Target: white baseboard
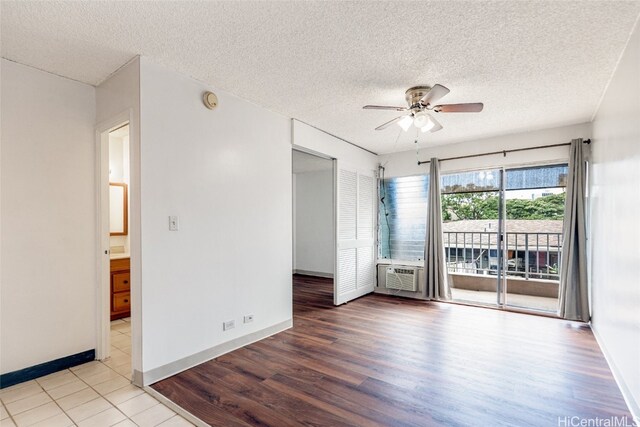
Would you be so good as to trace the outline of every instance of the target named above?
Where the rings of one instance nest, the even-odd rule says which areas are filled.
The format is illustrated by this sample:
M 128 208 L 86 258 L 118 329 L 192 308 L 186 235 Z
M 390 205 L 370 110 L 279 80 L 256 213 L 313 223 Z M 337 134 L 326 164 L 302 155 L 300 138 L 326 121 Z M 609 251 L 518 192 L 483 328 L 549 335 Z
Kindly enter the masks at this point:
M 327 278 L 331 278 L 331 279 L 335 276 L 331 273 L 319 272 L 306 270 L 296 269 L 294 269 L 293 272 L 295 274 L 320 277 Z
M 591 322 L 591 328 L 597 343 L 601 350 L 617 384 L 630 411 L 637 425 L 640 425 L 640 402 L 636 402 L 631 391 L 626 384 L 621 373 L 613 362 L 611 355 L 604 345 L 604 342 L 594 326 Z
M 147 386 L 215 358 L 244 346 L 263 339 L 293 327 L 293 319 L 288 320 L 249 334 L 239 337 L 197 353 L 145 372 L 134 371 L 133 375 L 134 383 Z

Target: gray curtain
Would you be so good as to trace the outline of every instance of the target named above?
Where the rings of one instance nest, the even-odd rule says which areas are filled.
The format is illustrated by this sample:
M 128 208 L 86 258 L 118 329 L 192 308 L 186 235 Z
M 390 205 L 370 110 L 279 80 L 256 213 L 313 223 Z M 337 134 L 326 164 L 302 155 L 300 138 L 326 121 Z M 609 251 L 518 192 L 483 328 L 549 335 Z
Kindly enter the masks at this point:
M 445 253 L 443 241 L 442 224 L 440 185 L 439 160 L 433 157 L 430 162 L 429 188 L 424 260 L 425 264 L 425 283 L 423 283 L 423 295 L 429 299 L 444 300 L 452 298 L 448 282 Z
M 582 139 L 574 139 L 571 143 L 567 183 L 567 187 L 564 218 L 563 234 L 562 258 L 560 271 L 559 304 L 558 315 L 567 319 L 587 322 L 590 318 L 588 300 L 587 267 L 586 231 L 585 212 L 585 189 L 586 183 L 585 164 Z

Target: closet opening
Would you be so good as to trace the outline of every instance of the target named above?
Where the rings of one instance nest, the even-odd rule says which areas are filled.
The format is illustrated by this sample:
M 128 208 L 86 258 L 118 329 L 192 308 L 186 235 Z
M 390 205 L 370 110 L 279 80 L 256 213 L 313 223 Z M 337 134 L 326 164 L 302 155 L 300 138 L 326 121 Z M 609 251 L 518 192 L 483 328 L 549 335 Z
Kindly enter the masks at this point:
M 335 183 L 334 160 L 332 159 L 294 149 L 292 155 L 293 257 L 293 294 L 295 299 L 303 298 L 307 301 L 312 300 L 316 304 L 332 308 L 334 299 L 335 245 Z

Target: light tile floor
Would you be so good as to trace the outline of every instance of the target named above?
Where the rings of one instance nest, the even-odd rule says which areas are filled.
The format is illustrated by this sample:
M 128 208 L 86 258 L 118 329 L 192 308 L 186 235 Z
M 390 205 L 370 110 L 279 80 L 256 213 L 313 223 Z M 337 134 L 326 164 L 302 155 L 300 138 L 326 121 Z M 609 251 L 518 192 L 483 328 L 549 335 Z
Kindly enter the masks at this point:
M 0 390 L 0 427 L 18 426 L 77 427 L 125 426 L 153 426 L 172 427 L 191 426 L 193 425 L 140 388 L 130 383 L 131 373 L 131 328 L 128 318 L 111 322 L 111 357 L 104 362 L 94 361 Z

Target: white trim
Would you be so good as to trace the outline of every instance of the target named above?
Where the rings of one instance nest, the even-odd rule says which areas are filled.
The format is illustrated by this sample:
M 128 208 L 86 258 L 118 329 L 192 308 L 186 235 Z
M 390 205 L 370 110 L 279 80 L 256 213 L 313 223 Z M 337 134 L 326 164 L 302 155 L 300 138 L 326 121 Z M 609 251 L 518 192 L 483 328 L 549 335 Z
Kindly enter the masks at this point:
M 142 305 L 140 276 L 141 268 L 140 264 L 139 179 L 139 129 L 134 117 L 134 111 L 131 107 L 110 118 L 95 125 L 96 153 L 96 263 L 97 268 L 96 287 L 96 360 L 104 360 L 110 356 L 110 288 L 109 224 L 108 216 L 103 215 L 102 207 L 108 202 L 109 163 L 108 152 L 108 133 L 127 123 L 129 124 L 130 138 L 129 150 L 130 168 L 129 204 L 130 208 L 130 237 L 131 300 L 131 340 L 132 344 L 131 363 L 134 370 L 142 364 L 141 348 L 142 344 L 141 309 Z M 141 385 L 142 383 L 134 378 L 134 384 Z
M 292 145 L 292 150 L 311 155 L 327 160 L 334 160 L 336 159 L 332 157 L 322 153 L 300 146 L 293 144 Z M 292 164 L 293 166 L 293 161 Z
M 96 249 L 97 285 L 96 300 L 97 308 L 96 359 L 103 360 L 110 356 L 110 333 L 109 284 L 110 265 L 109 242 L 109 226 L 108 215 L 103 215 L 103 206 L 108 205 L 109 161 L 108 133 L 113 130 L 131 121 L 132 111 L 127 109 L 110 119 L 97 124 L 95 128 L 96 157 L 95 161 L 96 179 Z
M 295 270 L 297 263 L 297 256 L 296 258 L 297 245 L 296 241 L 297 237 L 297 218 L 296 220 L 297 210 L 296 206 L 297 200 L 296 194 L 297 188 L 297 174 L 293 173 L 291 174 L 292 180 L 292 266 L 295 274 Z M 292 172 L 293 170 L 293 155 L 292 157 Z
M 333 165 L 333 198 L 334 208 L 333 212 L 334 222 L 333 236 L 334 246 L 334 252 L 333 256 L 334 260 L 334 269 L 333 292 L 333 303 L 336 307 L 338 304 L 338 287 L 340 278 L 338 274 L 339 256 L 339 222 L 338 224 L 339 218 L 339 167 L 338 160 L 334 158 Z
M 597 343 L 600 348 L 617 384 L 626 403 L 633 417 L 636 424 L 640 426 L 640 402 L 636 402 L 631 391 L 624 381 L 624 377 L 613 362 L 613 360 L 610 354 L 604 345 L 604 342 L 592 323 L 591 322 L 590 326 Z
M 293 326 L 293 320 L 289 319 L 258 331 L 239 337 L 197 353 L 144 372 L 134 371 L 134 380 L 141 381 L 145 387 L 161 380 L 177 374 L 181 372 L 242 347 L 289 329 Z

